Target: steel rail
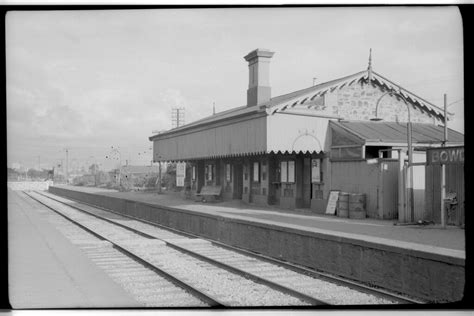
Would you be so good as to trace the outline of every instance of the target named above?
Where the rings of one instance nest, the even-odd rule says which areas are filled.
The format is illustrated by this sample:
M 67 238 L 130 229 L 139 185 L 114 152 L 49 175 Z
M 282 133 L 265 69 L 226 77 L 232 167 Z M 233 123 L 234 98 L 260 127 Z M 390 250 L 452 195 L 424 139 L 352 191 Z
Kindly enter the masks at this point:
M 56 210 L 52 207 L 34 197 L 30 194 L 25 192 L 27 196 L 61 216 L 76 225 L 100 239 L 110 242 L 114 247 L 126 255 L 139 262 L 145 267 L 150 269 L 161 276 L 165 278 L 174 284 L 188 292 L 202 301 L 212 307 L 224 307 L 229 305 L 223 303 L 207 294 L 202 292 L 191 285 L 168 273 L 155 266 L 154 264 L 136 255 L 125 248 L 107 238 L 92 230 L 79 223 L 79 222 Z M 38 193 L 43 196 L 49 198 L 42 194 Z M 56 201 L 58 200 L 52 199 Z
M 133 228 L 90 212 L 81 208 L 37 192 L 39 194 L 45 197 L 75 209 L 86 214 L 126 229 L 145 237 L 162 241 L 168 246 L 179 251 L 189 255 L 199 260 L 204 261 L 238 275 L 264 285 L 268 286 L 273 289 L 303 300 L 312 305 L 331 305 L 323 300 L 320 300 L 291 288 L 274 282 L 270 280 L 221 262 L 180 246 L 179 245 L 168 240 L 145 233 Z
M 340 285 L 346 286 L 350 288 L 358 290 L 364 293 L 374 295 L 379 297 L 397 301 L 402 304 L 426 304 L 427 302 L 419 299 L 407 297 L 402 294 L 393 293 L 384 289 L 376 288 L 371 285 L 366 285 L 337 276 L 320 271 L 318 271 L 274 258 L 258 253 L 226 244 L 221 242 L 183 231 L 147 220 L 141 219 L 109 209 L 68 197 L 60 197 L 67 199 L 121 216 L 141 222 L 178 234 L 192 238 L 199 238 L 207 241 L 216 246 L 230 250 L 264 261 L 275 264 L 293 271 L 307 275 L 317 279 L 321 279 Z M 37 193 L 62 203 L 62 202 L 38 192 Z

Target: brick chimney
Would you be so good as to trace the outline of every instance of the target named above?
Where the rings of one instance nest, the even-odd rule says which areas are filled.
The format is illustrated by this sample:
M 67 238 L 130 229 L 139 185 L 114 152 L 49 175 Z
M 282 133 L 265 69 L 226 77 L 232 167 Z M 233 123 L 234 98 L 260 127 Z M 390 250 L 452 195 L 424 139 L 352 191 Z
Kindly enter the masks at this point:
M 269 81 L 269 66 L 270 60 L 275 53 L 265 49 L 257 49 L 247 54 L 244 58 L 249 64 L 249 86 L 247 92 L 247 106 L 253 106 L 270 100 L 271 96 L 271 89 Z

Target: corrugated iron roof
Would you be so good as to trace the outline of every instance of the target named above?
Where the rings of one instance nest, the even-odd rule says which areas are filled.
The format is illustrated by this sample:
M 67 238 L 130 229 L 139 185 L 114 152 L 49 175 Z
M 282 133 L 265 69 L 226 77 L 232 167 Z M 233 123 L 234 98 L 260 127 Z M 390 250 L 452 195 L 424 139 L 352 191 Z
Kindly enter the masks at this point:
M 406 143 L 407 139 L 407 123 L 390 122 L 354 121 L 331 121 L 330 124 L 334 124 L 341 127 L 347 131 L 368 142 L 395 143 Z M 443 141 L 444 137 L 444 127 L 430 124 L 412 123 L 412 139 L 413 143 L 439 143 Z M 448 143 L 464 143 L 464 135 L 452 129 L 448 129 Z
M 363 74 L 367 71 L 362 71 L 357 73 L 347 76 L 326 82 L 313 86 L 286 94 L 278 96 L 271 98 L 269 102 L 264 104 L 268 108 L 272 108 L 293 99 L 307 94 L 311 94 L 311 92 L 317 92 L 323 90 L 328 87 L 347 80 L 357 78 Z
M 307 104 L 312 100 L 327 93 L 362 80 L 369 80 L 368 71 L 364 70 L 351 75 L 336 79 L 307 88 L 271 98 L 268 102 L 249 107 L 245 105 L 208 116 L 204 118 L 182 126 L 148 137 L 151 141 L 156 138 L 163 135 L 167 135 L 190 128 L 201 126 L 211 123 L 242 115 L 245 115 L 261 111 L 265 109 L 267 114 L 271 114 L 293 108 L 298 105 Z M 444 113 L 442 109 L 387 79 L 373 70 L 370 81 L 382 86 L 389 90 L 396 91 L 402 95 L 405 99 L 434 114 L 443 117 Z M 448 117 L 453 114 L 448 112 Z
M 156 137 L 169 134 L 188 129 L 189 128 L 196 127 L 215 122 L 229 118 L 236 117 L 242 115 L 250 114 L 258 111 L 260 107 L 254 106 L 250 107 L 246 106 L 239 107 L 217 113 L 210 116 L 205 117 L 199 120 L 181 126 L 150 137 L 149 136 L 149 140 L 153 140 Z

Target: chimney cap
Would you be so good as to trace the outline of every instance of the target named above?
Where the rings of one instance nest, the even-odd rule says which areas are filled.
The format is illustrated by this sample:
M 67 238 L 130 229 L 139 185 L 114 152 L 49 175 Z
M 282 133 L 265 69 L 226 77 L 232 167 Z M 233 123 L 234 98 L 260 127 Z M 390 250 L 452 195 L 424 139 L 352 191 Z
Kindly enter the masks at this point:
M 249 61 L 258 57 L 262 57 L 271 58 L 274 54 L 274 52 L 273 52 L 268 49 L 263 49 L 260 48 L 256 49 L 247 54 L 244 58 L 247 61 Z

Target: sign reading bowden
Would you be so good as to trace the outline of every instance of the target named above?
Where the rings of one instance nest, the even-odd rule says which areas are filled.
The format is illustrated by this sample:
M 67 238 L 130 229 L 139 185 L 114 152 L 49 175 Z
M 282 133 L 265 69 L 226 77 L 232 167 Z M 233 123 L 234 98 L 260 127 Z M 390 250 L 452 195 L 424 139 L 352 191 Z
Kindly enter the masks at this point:
M 427 150 L 427 164 L 464 164 L 464 146 L 460 147 L 451 147 L 431 148 Z

